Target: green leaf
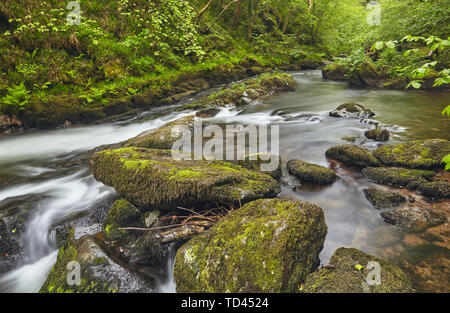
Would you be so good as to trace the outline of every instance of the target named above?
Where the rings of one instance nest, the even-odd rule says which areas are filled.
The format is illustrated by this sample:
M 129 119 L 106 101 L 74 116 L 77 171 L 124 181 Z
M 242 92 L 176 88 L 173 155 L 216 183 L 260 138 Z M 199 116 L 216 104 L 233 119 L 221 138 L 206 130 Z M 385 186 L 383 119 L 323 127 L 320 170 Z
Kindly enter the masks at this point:
M 385 43 L 388 49 L 395 49 L 395 45 L 396 46 L 394 42 L 392 41 L 387 42 Z
M 442 115 L 448 114 L 447 115 L 449 118 L 450 116 L 450 105 L 449 105 L 443 110 Z M 450 157 L 450 155 L 446 156 L 449 157 Z M 449 160 L 450 162 L 450 159 Z
M 379 41 L 375 43 L 373 47 L 374 50 L 380 50 L 384 48 L 384 43 L 383 41 Z
M 359 264 L 358 264 L 354 266 L 356 267 L 355 268 L 359 270 L 360 271 L 365 267 Z

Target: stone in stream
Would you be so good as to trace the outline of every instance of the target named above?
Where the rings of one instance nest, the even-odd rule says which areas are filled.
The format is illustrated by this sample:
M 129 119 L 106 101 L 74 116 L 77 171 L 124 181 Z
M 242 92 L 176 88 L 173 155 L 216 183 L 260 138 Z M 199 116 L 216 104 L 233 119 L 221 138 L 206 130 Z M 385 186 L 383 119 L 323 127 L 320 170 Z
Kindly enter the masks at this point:
M 261 198 L 275 197 L 280 191 L 280 184 L 270 176 L 259 172 L 246 169 L 234 164 L 222 161 L 188 160 L 173 159 L 171 151 L 131 147 L 114 150 L 105 150 L 91 155 L 90 165 L 96 179 L 115 188 L 116 192 L 144 211 L 150 211 L 156 209 L 168 210 L 180 207 L 195 207 L 200 208 L 204 205 L 212 204 L 241 204 Z M 184 154 L 185 158 L 192 157 L 192 154 Z
M 422 170 L 416 170 L 399 168 L 366 167 L 362 172 L 364 176 L 374 182 L 381 184 L 389 185 L 397 187 L 406 187 L 411 190 L 413 190 L 422 184 L 422 183 L 427 182 L 433 178 L 436 174 L 432 171 Z
M 121 245 L 133 241 L 139 235 L 131 231 L 124 230 L 120 230 L 117 228 L 132 227 L 144 228 L 145 227 L 143 214 L 132 204 L 125 199 L 119 199 L 114 202 L 103 221 L 103 231 L 105 235 L 105 239 L 112 242 L 116 242 Z
M 66 244 L 60 248 L 56 262 L 40 290 L 41 293 L 117 293 L 153 292 L 152 287 L 139 276 L 129 269 L 121 266 L 115 258 L 109 257 L 115 253 L 107 249 L 97 237 L 88 235 L 75 240 L 73 231 Z M 80 268 L 80 284 L 69 285 L 67 281 L 69 272 L 68 264 L 73 261 L 79 262 Z
M 261 199 L 247 204 L 223 218 L 208 231 L 190 240 L 178 250 L 175 261 L 174 274 L 178 292 L 295 292 L 305 277 L 319 266 L 319 254 L 322 249 L 327 231 L 323 210 L 319 207 L 308 202 L 276 199 Z
M 353 145 L 348 144 L 344 145 L 335 146 L 330 148 L 326 151 L 326 157 L 339 161 L 349 166 L 361 167 L 372 166 L 378 166 L 379 162 L 370 152 L 360 147 Z
M 407 201 L 404 197 L 396 193 L 383 191 L 372 188 L 368 189 L 364 189 L 363 191 L 367 199 L 371 202 L 374 207 L 378 209 L 392 207 L 399 205 Z
M 406 276 L 400 268 L 393 264 L 353 248 L 339 248 L 334 253 L 330 260 L 329 265 L 307 276 L 306 280 L 299 290 L 304 293 L 412 293 L 414 290 L 411 285 Z M 379 284 L 376 280 L 376 274 L 372 274 L 378 264 L 380 269 Z M 372 278 L 368 284 L 368 277 Z M 369 262 L 378 262 L 374 264 Z
M 166 124 L 156 130 L 152 130 L 146 131 L 142 133 L 135 137 L 128 140 L 121 145 L 124 147 L 130 147 L 132 146 L 137 147 L 159 149 L 171 149 L 174 143 L 182 138 L 185 130 L 189 129 L 191 135 L 194 133 L 195 116 L 187 116 Z
M 292 160 L 287 163 L 287 168 L 290 174 L 291 174 L 304 183 L 311 183 L 323 185 L 330 184 L 336 181 L 337 176 L 334 170 L 321 166 L 304 162 L 300 160 Z
M 418 186 L 418 191 L 422 194 L 427 197 L 435 200 L 440 199 L 446 199 L 450 198 L 450 183 L 446 181 L 435 181 L 431 182 L 424 182 Z
M 365 108 L 361 105 L 356 103 L 350 102 L 348 102 L 341 105 L 334 110 L 329 113 L 330 116 L 335 117 L 345 118 L 362 119 L 373 117 L 375 116 L 375 113 L 370 110 Z
M 446 222 L 447 222 L 447 217 L 441 213 L 435 211 L 431 209 L 426 209 L 411 207 L 404 207 L 406 208 L 401 208 L 390 211 L 385 211 L 380 213 L 380 214 L 384 221 L 390 224 L 400 227 L 403 231 L 408 232 L 420 232 L 425 230 L 431 227 L 437 226 Z
M 442 160 L 446 155 L 450 154 L 450 142 L 442 139 L 430 139 L 428 140 L 424 140 L 412 141 L 397 145 L 388 145 L 380 147 L 373 151 L 373 155 L 385 165 L 406 167 L 416 169 L 427 169 L 444 168 L 444 163 Z
M 384 129 L 375 129 L 373 130 L 372 130 L 365 132 L 365 136 L 369 139 L 371 139 L 377 141 L 381 141 L 386 142 L 384 141 L 389 141 L 390 137 L 390 134 L 388 130 Z

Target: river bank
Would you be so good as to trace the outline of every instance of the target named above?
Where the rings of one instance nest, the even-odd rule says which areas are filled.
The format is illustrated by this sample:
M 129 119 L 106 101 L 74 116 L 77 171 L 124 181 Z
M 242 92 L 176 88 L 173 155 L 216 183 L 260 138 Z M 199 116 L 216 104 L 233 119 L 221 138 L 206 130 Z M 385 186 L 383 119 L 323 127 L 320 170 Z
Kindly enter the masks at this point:
M 296 92 L 275 95 L 240 107 L 236 110 L 224 109 L 210 121 L 225 123 L 277 124 L 281 126 L 281 155 L 284 163 L 292 159 L 298 159 L 329 167 L 325 152 L 329 147 L 349 143 L 342 138 L 353 137 L 355 144 L 373 150 L 380 143 L 365 138 L 364 133 L 373 128 L 372 124 L 363 123 L 359 120 L 331 118 L 328 114 L 340 104 L 350 100 L 363 104 L 377 114 L 376 120 L 386 126 L 391 133 L 392 139 L 388 144 L 399 143 L 414 139 L 445 137 L 447 121 L 438 114 L 441 100 L 447 95 L 436 93 L 414 93 L 414 97 L 403 91 L 349 88 L 345 83 L 323 81 L 318 71 L 293 73 L 299 87 Z M 53 252 L 56 246 L 55 238 L 47 235 L 52 226 L 66 220 L 68 213 L 88 211 L 91 219 L 98 222 L 115 200 L 115 192 L 95 182 L 87 169 L 86 156 L 80 159 L 79 153 L 101 145 L 126 140 L 148 129 L 155 129 L 169 122 L 193 112 L 175 112 L 180 107 L 174 107 L 174 112 L 159 119 L 151 115 L 147 116 L 148 122 L 136 120 L 128 123 L 95 125 L 84 128 L 63 129 L 2 139 L 1 144 L 6 154 L 1 156 L 2 164 L 9 164 L 1 169 L 10 177 L 16 177 L 0 191 L 2 201 L 23 194 L 24 186 L 28 186 L 27 193 L 41 195 L 45 197 L 25 200 L 33 213 L 24 219 L 34 221 L 22 230 L 18 228 L 14 235 L 27 237 L 25 230 L 42 232 L 41 251 L 26 249 L 28 255 L 33 255 L 35 262 L 25 259 L 21 264 L 33 265 L 37 261 L 48 264 L 44 256 L 52 257 L 51 263 L 44 272 L 48 272 L 56 257 Z M 412 286 L 420 291 L 437 290 L 447 276 L 445 271 L 434 271 L 430 273 L 433 283 L 427 285 L 414 268 L 429 259 L 419 251 L 432 251 L 440 262 L 446 262 L 440 242 L 446 243 L 448 239 L 438 239 L 428 234 L 433 233 L 440 237 L 434 228 L 418 236 L 405 235 L 383 221 L 364 195 L 362 189 L 376 186 L 369 182 L 357 171 L 340 166 L 334 167 L 341 179 L 328 187 L 293 190 L 294 185 L 288 181 L 281 184 L 281 198 L 309 201 L 323 208 L 328 231 L 320 257 L 321 264 L 326 265 L 336 249 L 342 246 L 350 246 L 389 261 L 399 257 L 398 265 L 408 259 L 409 278 L 414 278 Z M 13 291 L 25 287 L 16 280 L 24 275 L 26 267 L 19 266 L 17 270 L 2 276 L 2 283 Z M 428 114 L 417 114 L 413 121 L 401 115 L 401 106 L 408 106 L 413 110 L 425 110 L 421 105 L 425 99 L 434 105 L 427 106 Z M 20 160 L 20 142 L 32 148 L 26 158 L 33 158 Z M 166 277 L 168 264 L 159 268 L 162 272 L 159 284 L 164 286 L 164 280 L 171 281 L 172 277 Z M 23 173 L 26 179 L 21 182 L 16 173 Z M 30 145 L 34 140 L 46 143 L 34 146 Z M 25 165 L 32 167 L 19 172 L 19 168 Z M 72 184 L 78 184 L 76 194 Z M 12 144 L 16 145 L 17 153 L 12 149 Z M 29 180 L 34 173 L 36 181 Z M 45 174 L 36 172 L 40 168 Z M 67 201 L 65 205 L 61 202 L 63 198 Z M 34 228 L 30 225 L 35 225 L 43 228 Z M 62 167 L 55 166 L 59 161 Z M 79 202 L 75 207 L 72 201 Z

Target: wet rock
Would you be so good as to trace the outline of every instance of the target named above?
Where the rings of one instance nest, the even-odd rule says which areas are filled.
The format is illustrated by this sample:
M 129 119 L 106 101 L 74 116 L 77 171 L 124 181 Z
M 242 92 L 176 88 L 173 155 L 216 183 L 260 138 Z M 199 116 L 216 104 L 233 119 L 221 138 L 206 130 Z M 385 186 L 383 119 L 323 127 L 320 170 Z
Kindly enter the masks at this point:
M 400 268 L 393 264 L 353 248 L 339 248 L 334 253 L 328 266 L 321 269 L 316 272 L 309 275 L 300 290 L 305 293 L 410 293 L 414 291 L 406 276 Z M 381 271 L 379 284 L 376 282 L 369 284 L 367 279 L 375 268 L 371 266 L 370 262 L 378 262 Z M 377 278 L 371 277 L 374 281 Z
M 385 222 L 392 224 L 399 227 L 403 230 L 407 232 L 420 232 L 425 230 L 431 227 L 437 226 L 446 222 L 447 222 L 447 217 L 442 214 L 429 209 L 424 209 L 412 207 L 404 207 L 406 208 L 401 208 L 390 211 L 386 211 L 379 213 Z
M 12 132 L 22 131 L 22 121 L 21 121 L 14 116 L 10 117 L 6 115 L 0 115 L 0 134 L 4 134 L 6 135 Z
M 397 206 L 407 201 L 403 196 L 396 193 L 391 192 L 387 192 L 371 188 L 369 189 L 364 189 L 363 191 L 367 199 L 371 202 L 374 207 L 378 209 L 392 207 Z
M 397 145 L 390 145 L 379 147 L 372 154 L 385 165 L 400 166 L 409 168 L 426 169 L 443 168 L 445 163 L 441 160 L 447 155 L 450 154 L 450 142 L 442 139 L 432 139 L 428 140 L 424 140 L 412 141 Z
M 125 147 L 130 147 L 132 146 L 145 148 L 164 149 L 171 149 L 174 143 L 183 137 L 184 130 L 188 128 L 191 134 L 194 132 L 194 128 L 195 116 L 189 116 L 187 117 L 181 118 L 174 121 L 166 124 L 156 130 L 152 130 L 146 131 L 133 138 L 126 141 L 122 146 Z
M 389 141 L 390 137 L 390 134 L 388 130 L 384 129 L 376 129 L 372 130 L 365 132 L 365 136 L 369 139 L 371 139 L 376 141 L 380 141 L 384 142 Z
M 139 234 L 131 231 L 123 230 L 119 230 L 119 228 L 132 227 L 144 228 L 145 227 L 143 214 L 133 205 L 125 199 L 119 199 L 114 202 L 103 221 L 103 231 L 105 235 L 105 239 L 112 242 L 115 242 L 120 245 L 127 243 L 136 239 Z
M 271 177 L 260 172 L 252 171 L 224 161 L 182 160 L 173 158 L 171 151 L 139 148 L 132 147 L 115 150 L 105 150 L 94 154 L 91 158 L 91 168 L 96 179 L 115 188 L 118 194 L 141 209 L 148 211 L 155 209 L 172 209 L 178 207 L 195 207 L 199 208 L 204 205 L 213 203 L 230 204 L 239 204 L 266 197 L 275 197 L 280 191 L 279 183 Z M 191 153 L 180 156 L 184 158 L 192 157 Z
M 346 75 L 346 71 L 344 66 L 339 64 L 333 63 L 331 63 L 322 69 L 322 75 L 324 79 L 337 80 L 348 80 L 348 78 Z
M 258 153 L 254 154 L 248 154 L 244 156 L 244 160 L 236 161 L 230 161 L 244 168 L 251 170 L 260 172 L 268 175 L 272 177 L 278 181 L 282 176 L 282 162 L 281 158 L 277 155 L 266 153 Z
M 197 112 L 196 115 L 197 117 L 206 118 L 211 118 L 217 115 L 220 111 L 219 109 L 215 108 L 206 108 L 208 109 L 204 109 Z
M 319 264 L 319 254 L 322 249 L 327 230 L 322 208 L 307 202 L 276 199 L 262 199 L 250 203 L 226 216 L 208 231 L 192 239 L 178 250 L 175 261 L 174 275 L 178 292 L 294 292 L 307 275 L 316 269 Z
M 3 219 L 0 218 L 0 260 L 8 258 L 9 256 L 14 254 L 18 252 L 18 242 L 11 237 L 11 230 L 8 229 L 6 224 Z
M 364 176 L 374 182 L 381 184 L 389 185 L 397 187 L 407 187 L 411 189 L 427 181 L 432 179 L 435 175 L 434 171 L 420 170 L 415 170 L 400 168 L 396 168 L 366 167 L 362 172 Z
M 368 109 L 364 108 L 362 105 L 355 103 L 351 102 L 348 102 L 343 104 L 338 107 L 333 111 L 329 113 L 330 116 L 335 117 L 346 118 L 361 119 L 373 117 L 375 116 L 375 113 L 374 113 Z
M 425 182 L 421 183 L 418 187 L 418 191 L 425 196 L 432 199 L 445 199 L 450 198 L 450 183 L 445 181 L 434 181 L 432 182 Z
M 287 163 L 287 168 L 290 174 L 291 174 L 304 183 L 310 183 L 323 185 L 332 183 L 336 181 L 337 176 L 334 170 L 321 166 L 304 162 L 300 160 L 292 160 Z
M 75 240 L 72 235 L 68 241 L 59 251 L 57 261 L 48 276 L 40 291 L 42 293 L 111 293 L 152 292 L 151 286 L 129 268 L 122 267 L 118 259 L 112 257 L 113 253 L 103 246 L 100 240 L 93 236 L 85 236 Z M 68 263 L 73 261 L 79 262 L 81 272 L 80 279 L 80 284 L 71 286 L 67 283 L 68 271 L 67 267 Z
M 379 162 L 370 152 L 364 149 L 354 145 L 346 144 L 348 145 L 342 145 L 336 146 L 329 148 L 326 152 L 326 157 L 339 161 L 349 166 L 361 167 L 372 166 L 378 166 Z

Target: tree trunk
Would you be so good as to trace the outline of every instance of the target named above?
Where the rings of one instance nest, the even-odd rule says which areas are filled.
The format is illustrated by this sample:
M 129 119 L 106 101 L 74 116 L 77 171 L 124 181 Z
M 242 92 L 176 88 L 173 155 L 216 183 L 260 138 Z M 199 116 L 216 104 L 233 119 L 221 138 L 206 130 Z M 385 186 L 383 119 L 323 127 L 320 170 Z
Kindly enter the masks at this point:
M 234 26 L 238 26 L 240 22 L 241 10 L 241 0 L 237 0 L 236 6 L 235 17 Z

